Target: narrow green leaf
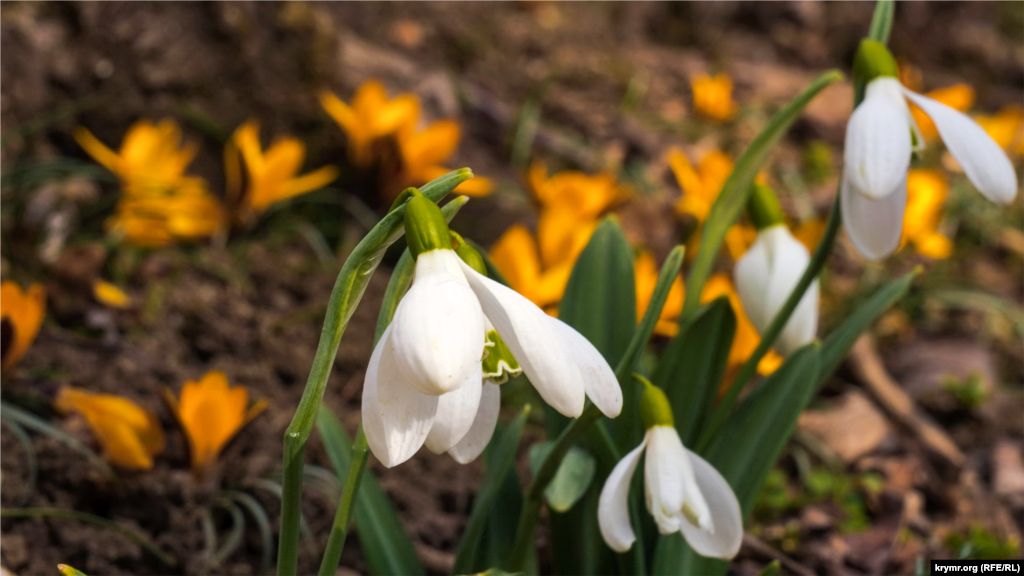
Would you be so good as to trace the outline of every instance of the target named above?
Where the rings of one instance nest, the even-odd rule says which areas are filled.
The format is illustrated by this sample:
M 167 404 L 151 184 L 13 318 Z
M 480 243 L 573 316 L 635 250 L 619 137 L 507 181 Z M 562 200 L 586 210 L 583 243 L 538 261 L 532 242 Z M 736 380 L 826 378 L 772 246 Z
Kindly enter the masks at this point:
M 506 559 L 511 551 L 516 535 L 516 524 L 511 520 L 519 517 L 523 504 L 523 490 L 514 467 L 511 467 L 502 482 L 492 507 L 483 541 L 485 551 L 483 555 L 483 565 L 490 566 L 498 566 Z M 536 554 L 528 559 L 525 571 L 529 574 L 537 574 L 536 561 Z
M 895 7 L 895 2 L 892 0 L 879 0 L 876 5 L 871 24 L 869 29 L 868 38 L 874 40 L 883 44 L 887 44 L 891 31 L 894 19 Z
M 453 569 L 453 574 L 467 574 L 483 570 L 487 567 L 479 565 L 483 559 L 481 547 L 484 533 L 490 521 L 492 508 L 503 483 L 513 466 L 517 449 L 530 409 L 528 404 L 512 422 L 501 431 L 492 441 L 489 447 L 490 453 L 487 458 L 487 469 L 479 490 L 465 531 L 459 544 Z
M 836 371 L 859 336 L 867 330 L 882 313 L 906 294 L 920 270 L 916 270 L 887 283 L 877 290 L 838 327 L 826 337 L 821 346 L 821 369 L 818 381 L 818 387 L 824 384 Z
M 424 570 L 419 561 L 412 543 L 404 528 L 388 496 L 371 474 L 364 473 L 362 479 L 353 515 L 361 548 L 370 574 L 379 575 L 405 575 L 424 574 Z M 340 484 L 345 483 L 351 461 L 351 439 L 333 412 L 325 406 L 321 406 L 317 417 L 317 427 Z
M 706 416 L 710 411 L 726 369 L 736 326 L 736 317 L 727 297 L 723 296 L 701 307 L 694 316 L 669 343 L 664 352 L 652 379 L 653 383 L 664 390 L 671 404 L 677 429 L 684 443 L 689 446 L 694 443 Z
M 682 320 L 686 320 L 696 312 L 704 286 L 711 272 L 727 231 L 739 217 L 747 203 L 753 181 L 771 150 L 814 97 L 827 87 L 843 78 L 842 72 L 831 70 L 819 76 L 806 88 L 773 117 L 769 123 L 758 135 L 736 162 L 735 167 L 712 206 L 707 221 L 703 224 L 699 250 L 688 277 Z
M 115 478 L 115 472 L 95 452 L 72 436 L 55 427 L 45 420 L 6 401 L 0 401 L 0 419 L 8 419 L 24 427 L 48 436 L 62 443 L 72 450 L 82 455 L 101 471 L 108 478 Z
M 579 447 L 573 446 L 563 459 L 554 477 L 545 490 L 545 498 L 550 508 L 559 513 L 567 511 L 585 494 L 593 479 L 596 469 L 596 460 L 587 451 Z M 532 473 L 536 474 L 544 460 L 555 444 L 551 441 L 531 445 L 529 456 L 530 465 Z

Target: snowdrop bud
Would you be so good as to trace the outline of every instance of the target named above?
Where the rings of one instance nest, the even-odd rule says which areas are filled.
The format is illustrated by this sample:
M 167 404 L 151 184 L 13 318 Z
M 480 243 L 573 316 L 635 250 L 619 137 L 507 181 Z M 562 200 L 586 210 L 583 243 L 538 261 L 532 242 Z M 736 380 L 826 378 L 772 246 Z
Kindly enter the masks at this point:
M 410 197 L 405 206 L 405 213 L 404 218 L 407 243 L 412 254 L 417 257 L 423 253 L 439 249 L 452 249 L 452 244 L 447 223 L 439 207 L 433 202 L 425 197 L 417 190 L 413 188 L 410 193 Z
M 456 254 L 471 268 L 481 274 L 486 276 L 488 275 L 483 258 L 476 249 L 466 243 L 464 239 L 458 233 L 451 231 L 450 233 L 455 249 Z
M 634 373 L 633 377 L 644 385 L 644 389 L 641 395 L 640 402 L 641 419 L 645 429 L 650 429 L 656 426 L 674 427 L 674 419 L 670 403 L 662 390 L 640 375 Z
M 864 39 L 858 48 L 854 61 L 854 78 L 866 84 L 879 77 L 898 77 L 898 68 L 894 58 L 886 46 L 874 40 Z
M 783 223 L 783 213 L 777 197 L 770 187 L 760 184 L 755 184 L 748 201 L 748 214 L 758 230 L 762 230 Z

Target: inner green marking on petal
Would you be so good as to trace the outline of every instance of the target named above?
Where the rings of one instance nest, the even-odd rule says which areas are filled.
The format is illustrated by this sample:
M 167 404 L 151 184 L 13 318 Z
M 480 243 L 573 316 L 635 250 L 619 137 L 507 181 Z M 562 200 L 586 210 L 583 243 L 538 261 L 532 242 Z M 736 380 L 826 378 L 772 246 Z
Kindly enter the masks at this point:
M 696 513 L 689 505 L 690 504 L 684 502 L 681 511 L 685 518 L 694 526 L 699 528 L 700 526 L 698 515 Z
M 483 371 L 483 376 L 496 384 L 501 384 L 505 382 L 511 377 L 517 376 L 522 373 L 522 369 L 508 348 L 495 330 L 491 330 L 486 334 L 485 347 L 485 355 L 482 361 Z

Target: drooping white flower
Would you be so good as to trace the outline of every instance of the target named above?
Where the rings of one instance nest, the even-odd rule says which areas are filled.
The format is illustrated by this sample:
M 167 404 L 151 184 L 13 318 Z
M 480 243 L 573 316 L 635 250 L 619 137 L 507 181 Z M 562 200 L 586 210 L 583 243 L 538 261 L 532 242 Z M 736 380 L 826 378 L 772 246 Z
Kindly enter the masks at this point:
M 878 42 L 864 40 L 858 52 L 855 68 L 866 80 L 865 97 L 853 113 L 848 124 L 845 142 L 845 163 L 840 191 L 844 225 L 856 249 L 871 260 L 880 259 L 895 251 L 899 245 L 906 202 L 906 182 L 914 141 L 920 146 L 923 142 L 909 109 L 907 98 L 922 109 L 934 122 L 942 139 L 973 185 L 991 201 L 1001 204 L 1011 203 L 1017 192 L 1017 178 L 1011 162 L 996 142 L 976 123 L 966 115 L 930 98 L 907 89 L 897 79 L 895 62 L 886 48 Z
M 734 557 L 740 549 L 743 532 L 740 506 L 730 486 L 717 470 L 701 457 L 685 448 L 672 422 L 671 411 L 663 393 L 645 381 L 645 390 L 640 404 L 647 431 L 641 444 L 625 456 L 612 470 L 600 494 L 598 513 L 600 531 L 607 545 L 619 553 L 629 550 L 635 540 L 628 507 L 630 482 L 645 451 L 646 455 L 644 474 L 646 507 L 654 519 L 661 534 L 681 533 L 694 551 L 705 556 L 726 559 Z M 654 410 L 647 409 L 652 403 L 662 405 Z
M 408 460 L 424 443 L 435 453 L 448 452 L 459 461 L 469 461 L 479 455 L 493 434 L 501 397 L 496 385 L 521 370 L 526 374 L 544 400 L 565 416 L 576 417 L 582 413 L 587 394 L 607 416 L 616 417 L 622 408 L 622 393 L 614 373 L 594 346 L 572 328 L 551 317 L 516 292 L 482 275 L 452 250 L 450 234 L 435 204 L 419 196 L 407 201 L 406 227 L 410 248 L 416 256 L 416 268 L 411 287 L 398 305 L 392 322 L 378 341 L 367 369 L 362 400 L 364 428 L 371 451 L 388 468 Z M 434 231 L 444 225 L 443 234 Z
M 735 269 L 735 284 L 745 312 L 759 333 L 763 334 L 788 298 L 809 264 L 810 256 L 806 248 L 790 233 L 785 224 L 779 223 L 758 231 L 757 239 L 737 263 Z M 817 332 L 819 291 L 818 281 L 814 280 L 806 291 L 775 342 L 774 347 L 780 354 L 789 355 L 815 338 Z

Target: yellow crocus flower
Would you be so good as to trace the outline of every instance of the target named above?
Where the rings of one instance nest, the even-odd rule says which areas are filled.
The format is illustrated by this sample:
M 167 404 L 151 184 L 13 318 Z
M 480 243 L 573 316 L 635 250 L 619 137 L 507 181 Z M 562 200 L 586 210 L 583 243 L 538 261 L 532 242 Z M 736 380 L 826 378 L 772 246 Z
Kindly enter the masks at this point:
M 228 197 L 233 199 L 237 207 L 236 219 L 244 222 L 262 213 L 272 204 L 321 188 L 338 177 L 338 170 L 330 165 L 298 177 L 306 152 L 305 145 L 297 138 L 287 137 L 278 139 L 264 153 L 259 142 L 259 122 L 250 119 L 237 129 L 225 148 L 225 167 Z M 243 191 L 242 164 L 245 168 L 245 182 Z
M 490 256 L 494 264 L 503 274 L 511 287 L 539 307 L 550 309 L 561 300 L 575 261 L 566 261 L 547 269 L 542 268 L 537 244 L 527 228 L 517 224 L 509 228 L 492 246 Z
M 181 241 L 195 241 L 213 236 L 222 229 L 224 222 L 223 210 L 218 200 L 207 190 L 205 181 L 198 178 L 184 178 L 179 187 L 161 195 L 148 195 L 141 197 L 128 197 L 119 202 L 115 213 L 107 222 L 109 232 L 141 247 L 162 247 Z
M 99 302 L 107 306 L 114 308 L 128 308 L 131 304 L 131 299 L 124 291 L 114 284 L 101 280 L 96 280 L 93 284 L 92 288 L 93 296 Z
M 542 264 L 546 267 L 552 267 L 565 262 L 573 262 L 585 247 L 597 223 L 597 218 L 615 203 L 624 198 L 625 192 L 612 172 L 604 172 L 593 176 L 577 171 L 563 171 L 549 176 L 545 164 L 536 163 L 531 166 L 528 176 L 530 186 L 535 197 L 541 205 L 537 229 Z
M 728 121 L 735 116 L 738 106 L 732 98 L 733 82 L 729 76 L 723 73 L 718 74 L 712 77 L 705 73 L 698 73 L 690 77 L 690 81 L 693 94 L 693 105 L 696 112 L 710 119 L 720 122 Z
M 444 165 L 454 154 L 461 139 L 461 127 L 455 120 L 441 120 L 428 125 L 423 131 L 406 130 L 399 133 L 397 141 L 401 163 L 401 174 L 402 186 L 419 186 L 452 171 Z M 493 181 L 483 177 L 474 177 L 456 187 L 453 192 L 473 197 L 485 196 L 493 190 Z
M 967 112 L 975 102 L 975 92 L 971 86 L 962 83 L 930 91 L 925 96 L 942 103 L 961 112 Z M 911 114 L 924 140 L 932 140 L 938 136 L 937 128 L 931 118 L 915 105 L 910 103 Z
M 76 412 L 83 416 L 103 449 L 104 457 L 116 465 L 133 470 L 147 470 L 153 467 L 153 457 L 164 449 L 165 439 L 157 417 L 130 400 L 120 396 L 94 393 L 71 387 L 62 387 L 55 401 L 55 408 L 63 413 Z
M 260 400 L 249 406 L 248 389 L 243 386 L 230 387 L 227 377 L 222 372 L 210 371 L 198 381 L 190 380 L 184 383 L 179 400 L 168 390 L 164 389 L 165 398 L 176 415 L 187 438 L 190 449 L 192 468 L 197 474 L 206 470 L 215 463 L 220 452 L 239 430 L 251 421 L 267 407 L 266 401 Z
M 1024 156 L 1024 107 L 1017 105 L 1008 105 L 994 115 L 988 116 L 976 116 L 975 120 L 1002 148 L 1012 155 L 1017 157 Z
M 949 257 L 953 248 L 951 240 L 938 232 L 937 228 L 941 222 L 943 205 L 948 195 L 949 188 L 947 179 L 943 172 L 937 170 L 921 169 L 913 169 L 908 172 L 907 183 L 908 199 L 904 217 L 902 243 L 912 243 L 917 252 L 929 258 L 942 259 Z
M 728 361 L 729 368 L 728 373 L 733 374 L 750 357 L 760 342 L 760 335 L 747 316 L 731 279 L 726 274 L 713 274 L 706 283 L 702 293 L 701 303 L 709 302 L 720 296 L 727 296 L 736 317 L 736 330 Z M 772 374 L 785 360 L 771 349 L 758 364 L 757 371 L 763 375 Z M 732 376 L 728 376 L 725 380 L 730 381 Z
M 687 214 L 694 217 L 698 223 L 703 223 L 709 214 L 711 207 L 734 168 L 733 160 L 721 151 L 713 150 L 705 154 L 695 168 L 683 151 L 678 148 L 671 148 L 668 153 L 669 164 L 683 193 L 676 205 L 677 214 Z
M 29 286 L 24 292 L 19 285 L 12 281 L 4 281 L 0 286 L 0 330 L 2 330 L 2 370 L 7 370 L 17 364 L 27 351 L 36 337 L 44 319 L 46 306 L 46 295 L 43 286 L 37 283 Z
M 653 256 L 648 251 L 641 251 L 636 257 L 634 265 L 635 287 L 637 310 L 637 318 L 640 319 L 646 311 L 654 292 L 659 274 L 659 269 Z M 681 275 L 677 276 L 674 280 L 655 328 L 655 334 L 672 337 L 678 333 L 678 319 L 682 312 L 684 297 L 684 287 Z
M 380 155 L 380 140 L 416 126 L 420 112 L 420 101 L 414 94 L 401 94 L 393 99 L 389 99 L 385 87 L 379 81 L 373 79 L 365 81 L 356 91 L 349 106 L 330 91 L 322 91 L 319 95 L 320 103 L 325 110 L 346 133 L 348 140 L 348 155 L 353 164 L 362 168 L 368 167 L 378 160 Z
M 155 124 L 147 120 L 141 120 L 133 124 L 123 138 L 120 150 L 116 153 L 102 143 L 87 129 L 80 127 L 74 131 L 74 138 L 96 161 L 115 174 L 121 182 L 124 192 L 131 195 L 140 195 L 163 192 L 177 185 L 198 151 L 197 145 L 193 142 L 182 144 L 182 133 L 177 123 L 171 119 L 164 119 Z
M 812 254 L 816 249 L 824 234 L 827 224 L 825 220 L 816 217 L 811 219 L 790 227 L 793 231 L 793 236 L 805 246 Z

